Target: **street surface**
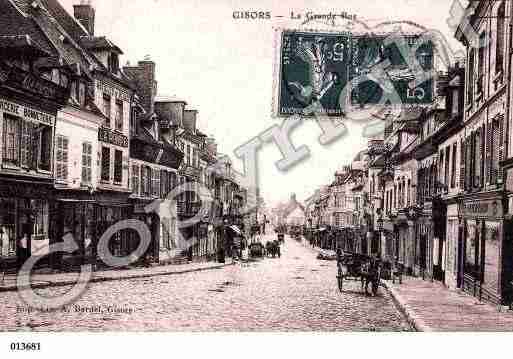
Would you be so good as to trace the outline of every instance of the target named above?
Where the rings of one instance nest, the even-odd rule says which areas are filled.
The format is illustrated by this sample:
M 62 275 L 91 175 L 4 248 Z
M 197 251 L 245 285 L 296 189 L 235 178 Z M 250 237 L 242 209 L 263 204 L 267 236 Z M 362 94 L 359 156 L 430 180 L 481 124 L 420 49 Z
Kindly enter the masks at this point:
M 17 331 L 104 331 L 108 330 L 145 331 L 372 331 L 396 331 L 411 330 L 404 317 L 396 308 L 389 294 L 381 287 L 378 297 L 369 297 L 361 294 L 359 282 L 350 282 L 343 294 L 338 291 L 336 280 L 336 262 L 316 260 L 316 252 L 286 237 L 281 259 L 270 258 L 242 265 L 238 264 L 221 269 L 176 275 L 95 283 L 91 284 L 81 299 L 68 307 L 69 312 L 35 312 L 29 313 L 16 292 L 0 293 L 0 330 Z M 38 291 L 47 295 L 65 291 L 66 287 L 42 289 Z

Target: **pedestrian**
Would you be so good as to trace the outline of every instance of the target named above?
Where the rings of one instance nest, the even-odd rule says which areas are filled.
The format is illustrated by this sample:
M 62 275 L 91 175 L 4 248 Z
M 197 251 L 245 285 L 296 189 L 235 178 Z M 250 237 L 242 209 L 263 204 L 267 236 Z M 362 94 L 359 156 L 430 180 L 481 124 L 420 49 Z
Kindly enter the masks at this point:
M 29 239 L 29 232 L 26 226 L 24 226 L 23 235 L 22 237 L 18 239 L 17 244 L 17 250 L 18 268 L 18 272 L 22 267 L 29 257 L 29 251 L 28 247 Z

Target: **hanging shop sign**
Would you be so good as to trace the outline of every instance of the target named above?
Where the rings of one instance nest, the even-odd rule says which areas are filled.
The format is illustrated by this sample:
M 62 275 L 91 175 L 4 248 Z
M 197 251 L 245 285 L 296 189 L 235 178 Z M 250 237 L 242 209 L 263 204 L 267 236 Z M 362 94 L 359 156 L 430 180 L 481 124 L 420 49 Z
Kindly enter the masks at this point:
M 98 139 L 99 141 L 108 143 L 121 147 L 129 148 L 129 142 L 128 137 L 120 133 L 115 132 L 107 128 L 103 127 L 101 127 L 98 131 Z

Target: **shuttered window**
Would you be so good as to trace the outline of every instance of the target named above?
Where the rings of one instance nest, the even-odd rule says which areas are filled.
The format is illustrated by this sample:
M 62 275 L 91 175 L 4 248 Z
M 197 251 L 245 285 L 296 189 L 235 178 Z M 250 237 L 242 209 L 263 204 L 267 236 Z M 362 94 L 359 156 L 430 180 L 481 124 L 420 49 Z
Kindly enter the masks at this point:
M 122 183 L 123 179 L 123 152 L 119 150 L 115 150 L 114 159 L 114 182 L 117 183 Z
M 20 125 L 21 121 L 15 117 L 9 116 L 4 114 L 4 121 L 3 156 L 3 160 L 6 164 L 18 166 L 20 162 L 19 157 L 20 129 Z
M 84 142 L 82 145 L 82 169 L 81 180 L 83 184 L 90 185 L 92 182 L 92 144 L 88 142 Z
M 462 139 L 460 141 L 460 166 L 459 181 L 459 185 L 461 190 L 465 190 L 466 188 L 466 148 L 465 143 L 466 145 L 466 140 Z
M 106 181 L 110 181 L 110 148 L 106 147 L 102 147 L 101 162 L 101 180 Z
M 133 194 L 138 195 L 140 194 L 140 169 L 139 165 L 134 164 L 132 165 L 131 180 L 131 189 L 133 193 Z
M 155 170 L 152 171 L 153 178 L 152 179 L 152 195 L 158 197 L 160 197 L 160 171 L 155 169 Z
M 503 70 L 504 54 L 505 33 L 504 28 L 505 30 L 505 5 L 504 0 L 500 5 L 497 12 L 497 22 L 496 45 L 496 51 L 495 70 L 497 73 Z
M 56 138 L 56 172 L 55 176 L 58 181 L 62 181 L 64 182 L 68 180 L 68 163 L 69 155 L 68 151 L 69 147 L 69 140 L 66 136 L 58 135 Z
M 456 184 L 456 176 L 457 156 L 457 143 L 454 143 L 452 147 L 452 155 L 451 160 L 452 158 L 451 165 L 451 185 L 450 183 L 451 188 L 455 188 Z

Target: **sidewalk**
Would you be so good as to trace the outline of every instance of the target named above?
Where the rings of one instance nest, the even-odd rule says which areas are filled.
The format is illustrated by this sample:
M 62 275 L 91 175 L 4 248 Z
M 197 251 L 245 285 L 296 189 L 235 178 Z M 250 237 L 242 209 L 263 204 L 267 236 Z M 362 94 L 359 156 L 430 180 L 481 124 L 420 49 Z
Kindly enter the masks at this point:
M 513 331 L 513 312 L 494 305 L 479 302 L 478 299 L 459 291 L 449 290 L 440 283 L 428 281 L 410 277 L 403 277 L 403 284 L 393 283 L 389 281 L 385 281 L 386 286 L 401 309 L 407 316 L 412 326 L 419 331 L 447 331 L 451 332 L 468 331 Z
M 109 281 L 151 277 L 154 276 L 173 275 L 215 269 L 219 269 L 233 264 L 230 259 L 226 264 L 211 262 L 191 263 L 187 264 L 175 265 L 156 266 L 147 268 L 138 268 L 118 270 L 106 270 L 94 272 L 90 283 Z M 31 281 L 33 288 L 39 288 L 63 286 L 76 284 L 78 277 L 78 273 L 36 274 L 32 274 Z M 19 290 L 16 285 L 16 275 L 12 274 L 6 274 L 2 284 L 0 275 L 0 293 Z

